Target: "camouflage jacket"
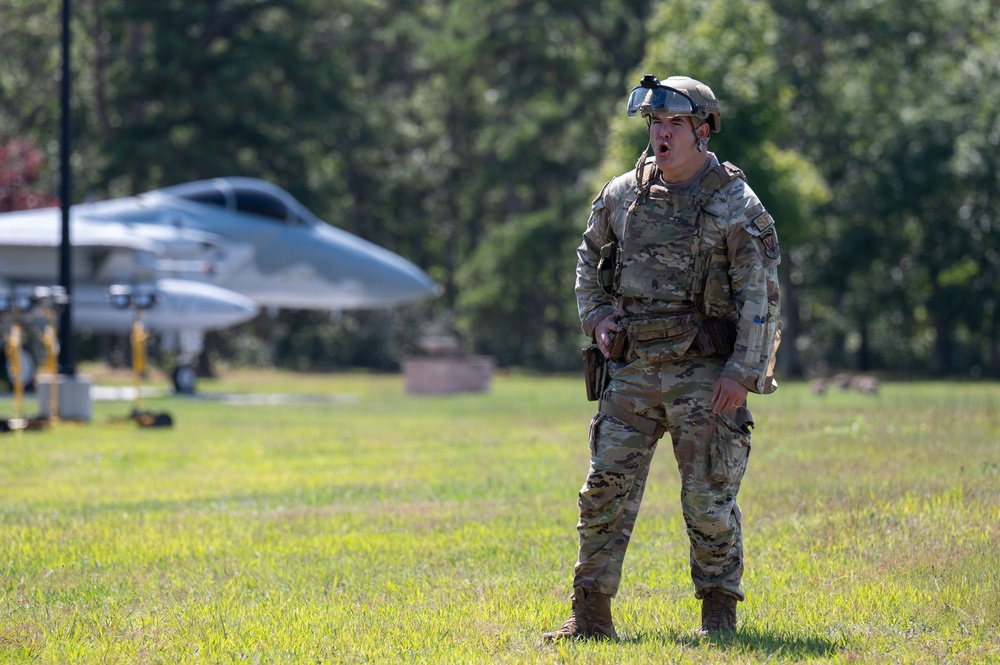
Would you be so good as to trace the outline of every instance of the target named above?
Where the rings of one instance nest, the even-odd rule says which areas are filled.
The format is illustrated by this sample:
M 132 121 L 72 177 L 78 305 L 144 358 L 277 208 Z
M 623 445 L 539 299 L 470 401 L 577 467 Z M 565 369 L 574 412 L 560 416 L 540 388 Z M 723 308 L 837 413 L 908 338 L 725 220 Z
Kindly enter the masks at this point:
M 695 251 L 706 257 L 701 266 L 710 262 L 723 271 L 724 300 L 730 301 L 719 311 L 704 311 L 706 315 L 727 317 L 735 321 L 737 334 L 734 351 L 729 357 L 722 375 L 734 379 L 751 391 L 759 393 L 771 392 L 766 376 L 779 326 L 779 301 L 777 268 L 780 258 L 773 220 L 742 177 L 735 177 L 711 193 L 700 207 L 701 238 L 692 244 L 676 243 L 650 248 L 624 246 L 620 263 L 645 262 L 653 266 L 641 272 L 652 272 L 656 263 L 669 263 L 675 266 L 695 265 Z M 626 318 L 669 318 L 692 306 L 691 300 L 680 301 L 676 295 L 650 293 L 644 296 L 636 293 L 633 279 L 630 294 L 607 294 L 597 277 L 601 248 L 610 242 L 626 240 L 628 225 L 636 216 L 633 204 L 638 196 L 635 171 L 610 180 L 593 203 L 591 215 L 578 250 L 576 289 L 579 313 L 584 333 L 592 338 L 598 323 L 618 309 Z M 720 165 L 713 153 L 704 168 L 688 182 L 670 186 L 654 185 L 650 192 L 655 199 L 675 201 L 674 210 L 692 209 L 694 197 L 707 173 Z M 677 234 L 678 217 L 665 217 L 663 226 L 672 225 L 670 233 Z M 643 213 L 644 219 L 651 219 L 648 207 Z M 652 168 L 652 158 L 648 158 L 646 168 Z M 673 252 L 673 256 L 664 256 L 664 251 Z M 717 297 L 714 310 L 720 310 Z

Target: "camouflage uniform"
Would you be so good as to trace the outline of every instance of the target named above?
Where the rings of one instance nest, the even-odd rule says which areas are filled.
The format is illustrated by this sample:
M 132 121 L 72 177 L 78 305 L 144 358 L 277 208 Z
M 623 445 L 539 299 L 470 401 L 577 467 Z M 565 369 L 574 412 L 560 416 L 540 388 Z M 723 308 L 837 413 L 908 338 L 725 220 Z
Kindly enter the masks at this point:
M 637 174 L 631 172 L 610 181 L 596 200 L 578 255 L 576 290 L 582 329 L 592 338 L 598 323 L 617 310 L 624 316 L 619 323 L 629 334 L 630 345 L 624 359 L 609 362 L 610 379 L 590 432 L 591 466 L 580 495 L 579 552 L 573 585 L 613 597 L 619 588 L 623 559 L 637 518 L 650 463 L 660 435 L 669 432 L 681 479 L 681 501 L 690 544 L 690 568 L 697 598 L 716 588 L 742 601 L 743 558 L 740 509 L 736 501 L 750 451 L 750 413 L 744 408 L 712 415 L 712 389 L 720 377 L 729 377 L 757 394 L 774 390 L 767 373 L 778 325 L 777 240 L 772 219 L 735 167 L 723 167 L 711 152 L 704 168 L 685 184 L 636 186 Z M 697 336 L 707 318 L 735 323 L 736 343 L 723 353 L 705 352 Z M 602 246 L 617 240 L 619 266 L 613 295 L 607 294 L 597 278 Z M 655 163 L 651 157 L 640 170 L 644 182 L 654 183 Z M 656 429 L 638 426 L 629 415 L 637 414 Z

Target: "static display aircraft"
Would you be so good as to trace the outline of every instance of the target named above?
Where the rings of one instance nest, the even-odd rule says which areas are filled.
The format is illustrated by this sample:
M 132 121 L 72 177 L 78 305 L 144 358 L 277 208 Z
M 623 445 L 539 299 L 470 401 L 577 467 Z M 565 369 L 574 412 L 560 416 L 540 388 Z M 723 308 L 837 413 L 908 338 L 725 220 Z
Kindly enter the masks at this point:
M 70 237 L 72 248 L 73 328 L 126 333 L 132 321 L 129 313 L 110 307 L 105 293 L 111 284 L 150 285 L 159 293 L 159 304 L 142 315 L 147 328 L 161 333 L 161 340 L 179 351 L 178 369 L 174 372 L 175 388 L 186 393 L 194 389 L 192 364 L 202 349 L 205 332 L 235 325 L 255 316 L 260 307 L 332 310 L 383 308 L 430 296 L 439 288 L 421 269 L 399 255 L 323 222 L 283 189 L 259 179 L 227 177 L 172 186 L 131 197 L 70 207 Z M 58 207 L 0 214 L 0 288 L 14 289 L 19 285 L 45 285 L 58 283 L 58 260 L 61 237 L 61 215 Z

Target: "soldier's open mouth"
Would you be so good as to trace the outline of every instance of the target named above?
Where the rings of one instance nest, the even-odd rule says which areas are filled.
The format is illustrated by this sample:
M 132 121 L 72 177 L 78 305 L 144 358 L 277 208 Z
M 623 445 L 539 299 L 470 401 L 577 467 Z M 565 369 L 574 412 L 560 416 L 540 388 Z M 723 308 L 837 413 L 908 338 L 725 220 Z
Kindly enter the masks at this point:
M 666 144 L 660 144 L 657 149 L 657 150 L 660 154 L 665 153 L 669 151 L 669 146 Z

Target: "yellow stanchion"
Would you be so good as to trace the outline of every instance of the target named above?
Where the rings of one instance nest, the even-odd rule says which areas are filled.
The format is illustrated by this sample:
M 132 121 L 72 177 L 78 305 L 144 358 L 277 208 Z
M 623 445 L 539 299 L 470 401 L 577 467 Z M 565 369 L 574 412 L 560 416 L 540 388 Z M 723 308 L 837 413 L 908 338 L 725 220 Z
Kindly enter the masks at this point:
M 5 350 L 13 391 L 16 418 L 23 419 L 24 415 L 24 387 L 21 364 L 22 332 L 20 324 L 15 321 L 8 332 Z
M 131 328 L 131 340 L 133 375 L 133 385 L 135 393 L 133 404 L 133 412 L 137 414 L 141 412 L 141 378 L 145 370 L 147 357 L 146 352 L 146 344 L 149 336 L 143 324 L 139 319 L 138 310 Z
M 133 420 L 142 427 L 171 427 L 173 423 L 172 417 L 167 413 L 152 413 L 141 409 L 141 379 L 146 367 L 148 334 L 141 320 L 141 312 L 154 306 L 159 298 L 155 292 L 136 290 L 129 286 L 115 285 L 109 288 L 108 296 L 112 306 L 118 309 L 133 309 L 134 315 L 130 333 L 134 396 L 132 412 L 126 420 Z
M 58 352 L 58 339 L 55 322 L 55 311 L 68 303 L 68 298 L 62 286 L 37 286 L 33 287 L 18 287 L 12 291 L 0 290 L 0 314 L 10 317 L 10 325 L 5 337 L 4 349 L 13 391 L 16 417 L 8 421 L 0 421 L 0 431 L 46 429 L 59 419 L 57 358 Z M 27 370 L 21 362 L 25 352 L 24 331 L 20 319 L 21 315 L 29 316 L 35 308 L 40 306 L 46 317 L 42 339 L 46 349 L 46 359 L 42 373 L 50 373 L 52 381 L 50 395 L 50 412 L 48 416 L 26 417 L 24 413 L 25 374 Z
M 21 363 L 22 333 L 20 325 L 16 320 L 16 310 L 14 310 L 14 321 L 6 335 L 4 348 L 8 366 L 8 373 L 11 381 L 14 400 L 15 418 L 5 419 L 0 423 L 0 432 L 21 431 L 27 428 L 28 422 L 24 417 L 24 389 Z
M 52 308 L 46 308 L 46 323 L 42 338 L 46 353 L 46 358 L 42 370 L 51 377 L 49 411 L 49 420 L 53 425 L 60 421 L 58 371 L 57 365 L 58 355 L 58 335 L 54 321 L 55 314 Z

